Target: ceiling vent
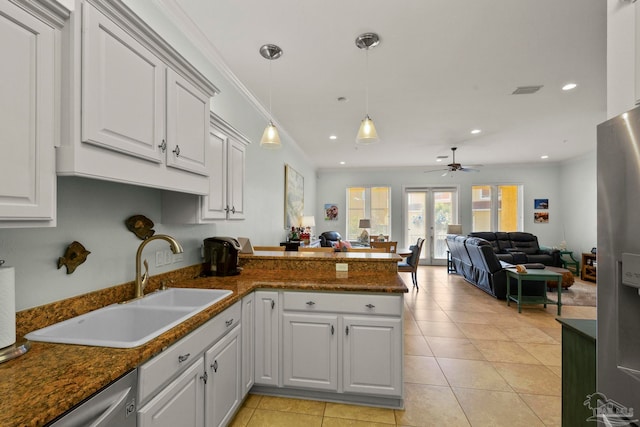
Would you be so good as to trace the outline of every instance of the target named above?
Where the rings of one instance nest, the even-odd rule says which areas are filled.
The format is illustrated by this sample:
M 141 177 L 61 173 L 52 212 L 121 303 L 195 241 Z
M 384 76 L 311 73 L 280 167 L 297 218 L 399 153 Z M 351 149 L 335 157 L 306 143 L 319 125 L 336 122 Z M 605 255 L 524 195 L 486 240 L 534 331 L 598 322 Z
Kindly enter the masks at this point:
M 522 95 L 532 94 L 537 92 L 544 86 L 542 85 L 538 85 L 536 86 L 521 86 L 516 88 L 516 90 L 511 93 L 515 95 L 519 95 L 524 94 Z

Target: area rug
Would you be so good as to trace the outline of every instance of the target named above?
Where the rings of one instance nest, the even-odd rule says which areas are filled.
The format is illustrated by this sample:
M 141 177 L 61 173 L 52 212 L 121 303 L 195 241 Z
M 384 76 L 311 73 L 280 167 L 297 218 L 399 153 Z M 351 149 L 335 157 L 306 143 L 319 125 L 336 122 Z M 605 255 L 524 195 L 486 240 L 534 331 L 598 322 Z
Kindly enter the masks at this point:
M 563 289 L 561 301 L 563 305 L 578 306 L 589 306 L 596 307 L 596 285 L 589 282 L 584 282 L 576 279 L 573 285 L 568 289 Z M 547 291 L 547 297 L 553 300 L 557 300 L 557 294 L 555 289 Z

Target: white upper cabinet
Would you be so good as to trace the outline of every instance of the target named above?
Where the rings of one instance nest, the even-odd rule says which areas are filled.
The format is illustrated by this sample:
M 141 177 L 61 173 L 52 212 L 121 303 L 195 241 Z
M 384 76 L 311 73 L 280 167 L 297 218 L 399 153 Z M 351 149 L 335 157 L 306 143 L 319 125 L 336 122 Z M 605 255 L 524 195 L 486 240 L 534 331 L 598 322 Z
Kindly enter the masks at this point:
M 0 50 L 4 63 L 0 70 L 0 144 L 0 227 L 26 227 L 55 226 L 56 196 L 55 161 L 55 145 L 59 143 L 60 61 L 60 49 L 61 29 L 70 13 L 55 1 L 42 1 L 35 4 L 31 1 L 14 0 L 0 2 Z
M 233 220 L 245 218 L 244 192 L 245 182 L 245 164 L 246 148 L 250 141 L 215 113 L 210 112 L 210 127 L 207 146 L 205 150 L 209 184 L 207 196 L 200 196 L 166 191 L 163 195 L 162 216 L 162 223 L 197 224 L 206 223 L 217 220 Z
M 82 3 L 67 33 L 70 59 L 65 64 L 66 85 L 69 89 L 69 102 L 65 106 L 65 119 L 62 144 L 57 154 L 57 172 L 61 175 L 75 175 L 196 194 L 208 194 L 208 170 L 206 151 L 208 140 L 210 100 L 218 89 L 119 0 L 87 0 Z
M 82 58 L 83 75 L 82 82 L 82 141 L 156 163 L 161 163 L 163 155 L 160 146 L 164 138 L 164 79 L 166 67 L 162 61 L 132 37 L 104 15 L 89 5 L 84 5 L 84 34 Z

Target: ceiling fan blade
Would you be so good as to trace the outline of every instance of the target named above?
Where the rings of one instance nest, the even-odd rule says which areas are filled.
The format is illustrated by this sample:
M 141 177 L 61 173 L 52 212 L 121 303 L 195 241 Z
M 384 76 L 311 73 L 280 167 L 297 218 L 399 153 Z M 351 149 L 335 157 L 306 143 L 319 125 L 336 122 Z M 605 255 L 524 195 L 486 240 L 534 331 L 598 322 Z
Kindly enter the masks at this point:
M 477 169 L 461 167 L 459 170 L 463 172 L 479 172 L 479 170 Z
M 424 173 L 439 172 L 443 171 L 447 171 L 447 173 L 450 169 L 446 168 L 448 169 L 440 169 L 428 170 L 424 171 Z

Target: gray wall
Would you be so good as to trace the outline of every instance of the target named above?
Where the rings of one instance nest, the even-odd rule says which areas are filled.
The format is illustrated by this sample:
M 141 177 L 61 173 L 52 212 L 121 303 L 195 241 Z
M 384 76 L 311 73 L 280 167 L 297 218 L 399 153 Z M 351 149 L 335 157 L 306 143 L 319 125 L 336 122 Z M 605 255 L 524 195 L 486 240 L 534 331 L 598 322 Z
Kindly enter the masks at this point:
M 595 153 L 566 164 L 544 163 L 537 165 L 515 165 L 511 167 L 483 167 L 479 173 L 459 173 L 443 177 L 436 173 L 425 174 L 424 169 L 402 169 L 366 170 L 348 169 L 322 170 L 318 172 L 317 197 L 315 214 L 318 234 L 324 231 L 334 230 L 344 234 L 346 230 L 345 218 L 346 200 L 345 188 L 349 186 L 362 186 L 390 185 L 392 189 L 392 238 L 398 240 L 400 245 L 408 246 L 409 242 L 404 242 L 403 187 L 456 185 L 459 190 L 459 210 L 460 220 L 465 234 L 471 230 L 471 185 L 496 184 L 522 184 L 524 188 L 524 230 L 537 235 L 542 246 L 558 246 L 564 239 L 570 249 L 578 253 L 595 246 Z M 534 198 L 548 198 L 550 219 L 548 224 L 533 223 L 533 202 Z M 337 203 L 340 210 L 339 221 L 324 221 L 323 208 L 325 203 Z

